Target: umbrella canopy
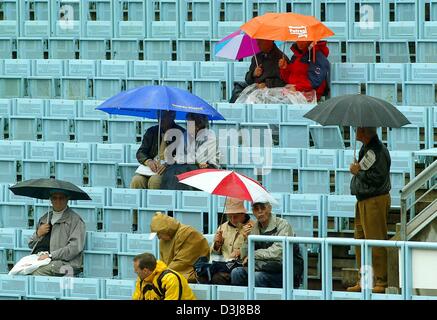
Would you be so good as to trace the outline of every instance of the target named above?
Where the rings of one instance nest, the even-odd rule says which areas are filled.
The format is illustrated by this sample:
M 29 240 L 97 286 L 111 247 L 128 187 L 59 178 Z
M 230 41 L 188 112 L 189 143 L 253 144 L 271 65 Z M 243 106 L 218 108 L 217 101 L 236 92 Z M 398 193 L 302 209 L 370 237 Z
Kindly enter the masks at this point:
M 333 125 L 359 127 L 385 127 L 398 128 L 410 123 L 410 121 L 395 107 L 390 103 L 381 99 L 365 95 L 356 94 L 354 95 L 346 95 L 333 98 L 326 101 L 318 105 L 305 114 L 304 117 L 315 121 L 322 125 Z
M 254 202 L 268 202 L 276 204 L 277 202 L 265 189 L 265 188 L 256 181 L 250 178 L 230 170 L 210 169 L 198 169 L 177 176 L 180 182 L 212 194 L 221 195 Z
M 317 41 L 334 35 L 334 32 L 314 17 L 293 13 L 267 13 L 261 16 L 256 17 L 250 20 L 241 26 L 241 30 L 248 34 L 251 38 L 262 39 L 288 41 Z
M 52 179 L 32 179 L 30 180 L 22 181 L 8 188 L 16 195 L 26 196 L 28 197 L 40 199 L 49 199 L 52 192 L 62 192 L 68 195 L 70 200 L 91 200 L 88 194 L 81 189 L 75 185 L 69 182 L 60 180 Z
M 240 30 L 237 31 L 229 35 L 218 42 L 215 46 L 215 56 L 218 57 L 225 58 L 233 60 L 238 60 L 242 59 L 246 57 L 252 56 L 260 52 L 256 39 L 252 38 Z
M 176 120 L 185 120 L 186 113 L 194 113 L 206 115 L 209 120 L 224 120 L 224 117 L 212 107 L 209 103 L 197 96 L 192 94 L 188 91 L 173 87 L 167 86 L 144 86 L 122 92 L 108 99 L 101 104 L 96 109 L 112 114 L 142 117 L 152 119 L 159 119 L 159 110 L 172 111 L 176 111 Z

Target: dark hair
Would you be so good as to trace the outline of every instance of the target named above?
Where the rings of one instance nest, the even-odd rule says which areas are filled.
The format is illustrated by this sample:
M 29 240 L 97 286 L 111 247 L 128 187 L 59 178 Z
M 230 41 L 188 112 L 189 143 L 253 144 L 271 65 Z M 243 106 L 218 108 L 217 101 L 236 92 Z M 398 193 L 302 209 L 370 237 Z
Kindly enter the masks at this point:
M 139 261 L 139 266 L 142 271 L 145 267 L 146 268 L 151 271 L 153 271 L 156 267 L 156 259 L 153 254 L 147 253 L 143 253 L 135 256 L 133 262 Z
M 196 126 L 201 129 L 208 128 L 209 124 L 208 122 L 208 118 L 206 115 L 194 113 L 188 113 L 186 116 L 186 120 L 189 121 L 194 121 Z

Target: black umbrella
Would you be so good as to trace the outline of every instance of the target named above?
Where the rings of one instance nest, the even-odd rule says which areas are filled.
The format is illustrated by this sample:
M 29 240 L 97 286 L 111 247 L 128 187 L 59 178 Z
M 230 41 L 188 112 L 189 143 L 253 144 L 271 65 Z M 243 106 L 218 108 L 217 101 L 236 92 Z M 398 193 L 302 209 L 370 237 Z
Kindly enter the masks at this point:
M 88 194 L 81 189 L 75 185 L 69 182 L 60 180 L 52 179 L 32 179 L 30 180 L 22 181 L 8 188 L 16 195 L 26 196 L 28 197 L 42 199 L 49 199 L 51 193 L 56 192 L 62 192 L 68 195 L 70 200 L 91 200 Z
M 360 94 L 346 95 L 333 98 L 319 104 L 303 116 L 325 126 L 331 125 L 359 127 L 385 127 L 398 128 L 411 123 L 397 108 L 387 101 L 377 98 Z M 354 159 L 355 157 L 355 148 L 356 142 L 354 139 Z
M 333 98 L 319 104 L 303 116 L 325 126 L 330 125 L 361 127 L 385 127 L 398 128 L 411 123 L 397 108 L 387 101 L 366 95 L 357 94 L 353 95 L 346 95 Z

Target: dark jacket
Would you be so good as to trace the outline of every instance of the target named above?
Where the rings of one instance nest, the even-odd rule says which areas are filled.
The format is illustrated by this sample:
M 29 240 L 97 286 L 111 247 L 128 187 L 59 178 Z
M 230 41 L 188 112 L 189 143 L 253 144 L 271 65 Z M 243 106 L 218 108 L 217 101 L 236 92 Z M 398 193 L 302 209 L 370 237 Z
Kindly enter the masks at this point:
M 286 83 L 295 85 L 297 91 L 305 92 L 306 91 L 316 90 L 317 96 L 317 100 L 320 100 L 321 96 L 326 95 L 330 72 L 330 64 L 327 58 L 329 54 L 329 50 L 326 45 L 326 41 L 321 41 L 316 44 L 316 55 L 315 62 L 313 62 L 313 49 L 303 52 L 298 49 L 296 44 L 293 44 L 291 48 L 294 54 L 291 58 L 291 60 L 286 69 L 281 69 L 280 71 L 281 77 Z M 311 51 L 311 60 L 309 54 Z
M 269 53 L 259 52 L 256 56 L 259 65 L 262 65 L 263 72 L 260 77 L 253 77 L 253 73 L 257 67 L 255 57 L 252 57 L 251 64 L 249 70 L 246 74 L 245 80 L 248 85 L 255 83 L 265 83 L 268 88 L 281 87 L 285 85 L 285 82 L 281 78 L 278 65 L 279 60 L 283 57 L 288 61 L 288 58 L 274 44 L 272 49 Z
M 391 160 L 390 155 L 387 149 L 376 135 L 369 143 L 368 145 L 363 145 L 359 153 L 359 160 L 360 162 L 369 150 L 374 152 L 376 161 L 366 170 L 361 169 L 358 174 L 352 177 L 351 184 L 351 194 L 356 196 L 357 200 L 360 201 L 373 197 L 389 193 L 391 188 L 390 177 L 390 172 Z
M 141 145 L 136 153 L 136 157 L 139 163 L 142 164 L 148 159 L 153 159 L 157 156 L 158 152 L 158 130 L 159 126 L 157 125 L 148 129 L 143 136 Z M 185 129 L 181 127 L 174 122 L 171 129 L 178 129 L 185 133 Z M 176 138 L 175 136 L 172 140 L 167 142 L 167 145 L 171 144 Z M 161 129 L 161 139 L 163 139 L 164 135 L 162 128 Z

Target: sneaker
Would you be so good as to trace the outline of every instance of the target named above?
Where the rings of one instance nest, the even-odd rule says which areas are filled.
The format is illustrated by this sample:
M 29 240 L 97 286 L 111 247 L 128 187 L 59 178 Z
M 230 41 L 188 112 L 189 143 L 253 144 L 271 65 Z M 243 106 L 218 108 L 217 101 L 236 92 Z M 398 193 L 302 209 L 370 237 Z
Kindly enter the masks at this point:
M 356 284 L 356 285 L 352 287 L 349 287 L 345 290 L 348 292 L 361 292 L 361 287 L 359 283 Z
M 385 292 L 386 287 L 384 286 L 379 285 L 375 285 L 375 286 L 372 291 L 374 293 L 380 293 L 384 294 Z

